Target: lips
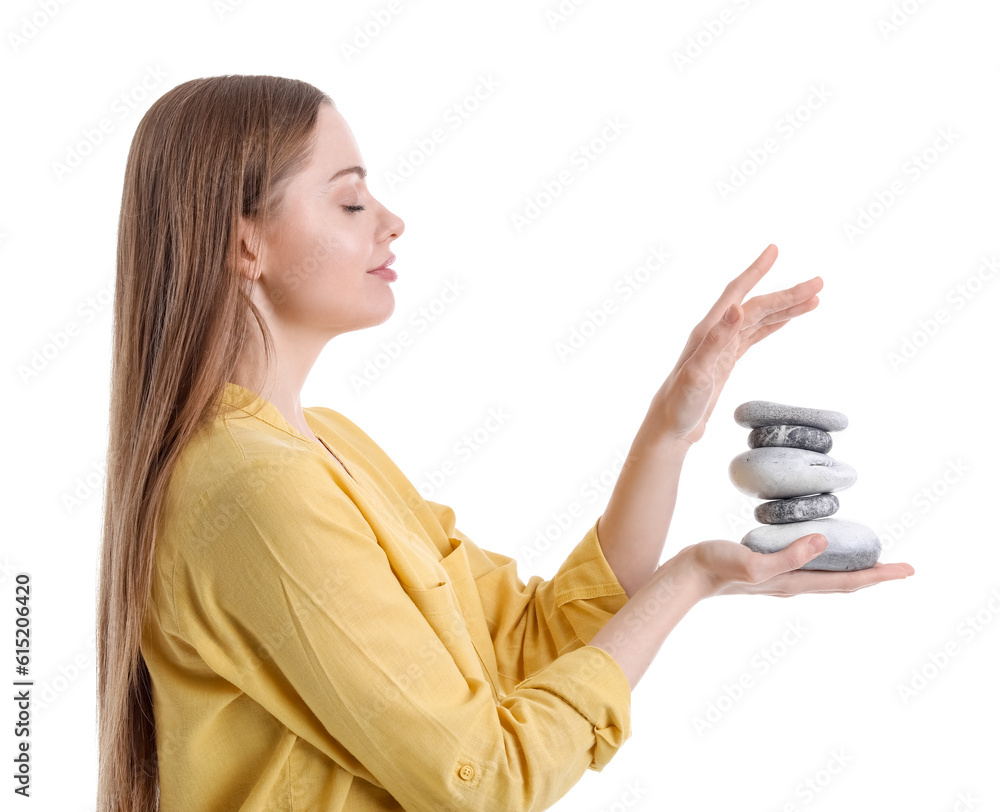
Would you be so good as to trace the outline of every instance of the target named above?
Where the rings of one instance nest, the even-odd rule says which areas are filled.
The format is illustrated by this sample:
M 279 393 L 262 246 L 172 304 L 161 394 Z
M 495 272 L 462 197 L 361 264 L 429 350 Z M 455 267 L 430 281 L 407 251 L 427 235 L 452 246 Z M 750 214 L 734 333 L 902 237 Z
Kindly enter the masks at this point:
M 378 267 L 368 272 L 371 272 L 383 270 L 386 270 L 396 259 L 395 255 L 390 254 L 389 258 L 381 265 Z

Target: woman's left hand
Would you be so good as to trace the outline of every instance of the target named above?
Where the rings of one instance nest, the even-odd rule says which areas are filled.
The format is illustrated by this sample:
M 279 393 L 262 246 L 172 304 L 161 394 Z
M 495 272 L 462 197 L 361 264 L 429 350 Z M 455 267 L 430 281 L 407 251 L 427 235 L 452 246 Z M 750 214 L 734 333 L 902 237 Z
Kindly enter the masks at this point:
M 743 304 L 743 299 L 771 267 L 777 255 L 777 247 L 770 243 L 758 258 L 742 273 L 730 282 L 708 313 L 694 329 L 674 368 L 652 400 L 647 420 L 651 420 L 658 434 L 692 444 L 701 438 L 724 385 L 738 359 L 754 344 L 782 327 L 795 317 L 812 310 L 819 304 L 818 293 L 824 284 L 819 276 L 782 291 L 756 296 Z

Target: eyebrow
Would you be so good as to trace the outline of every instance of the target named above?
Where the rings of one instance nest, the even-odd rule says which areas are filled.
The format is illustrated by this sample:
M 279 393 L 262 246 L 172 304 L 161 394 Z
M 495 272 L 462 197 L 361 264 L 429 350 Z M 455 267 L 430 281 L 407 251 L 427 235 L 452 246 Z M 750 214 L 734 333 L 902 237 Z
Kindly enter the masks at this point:
M 328 183 L 332 183 L 339 178 L 345 175 L 353 172 L 359 175 L 362 180 L 366 178 L 368 173 L 364 167 L 358 166 L 352 166 L 340 170 L 336 172 L 328 179 Z

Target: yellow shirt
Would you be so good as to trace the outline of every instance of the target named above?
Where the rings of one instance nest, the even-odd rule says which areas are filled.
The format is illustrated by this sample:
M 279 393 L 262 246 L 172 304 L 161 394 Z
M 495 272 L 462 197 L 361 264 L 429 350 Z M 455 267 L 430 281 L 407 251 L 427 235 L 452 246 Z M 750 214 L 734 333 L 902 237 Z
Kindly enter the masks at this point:
M 270 401 L 228 382 L 219 415 L 185 447 L 171 480 L 157 532 L 153 586 L 140 649 L 151 674 L 162 812 L 397 810 L 514 812 L 547 809 L 572 788 L 588 768 L 600 771 L 631 734 L 631 691 L 618 662 L 588 642 L 628 598 L 604 557 L 594 523 L 551 580 L 518 580 L 515 559 L 479 548 L 456 528 L 453 509 L 424 499 L 379 446 L 348 418 L 329 408 L 304 408 L 307 425 L 344 463 L 292 427 Z M 234 405 L 248 396 L 254 400 L 242 410 Z

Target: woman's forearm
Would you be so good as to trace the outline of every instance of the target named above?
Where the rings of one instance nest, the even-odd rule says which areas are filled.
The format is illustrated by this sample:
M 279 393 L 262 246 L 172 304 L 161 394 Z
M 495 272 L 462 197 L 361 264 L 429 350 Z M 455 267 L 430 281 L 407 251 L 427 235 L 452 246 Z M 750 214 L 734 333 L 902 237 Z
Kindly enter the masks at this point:
M 631 597 L 647 582 L 658 565 L 674 510 L 681 468 L 690 444 L 684 441 L 671 438 L 658 431 L 648 415 L 633 441 L 606 508 L 597 523 L 597 534 L 605 557 L 627 594 Z
M 633 691 L 667 636 L 690 609 L 705 596 L 703 579 L 687 548 L 656 569 L 652 576 L 599 631 L 588 644 L 605 650 L 619 663 Z

